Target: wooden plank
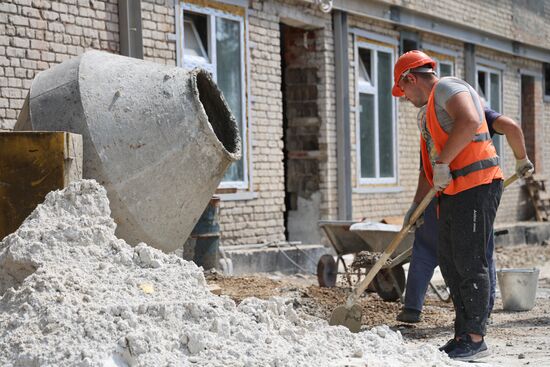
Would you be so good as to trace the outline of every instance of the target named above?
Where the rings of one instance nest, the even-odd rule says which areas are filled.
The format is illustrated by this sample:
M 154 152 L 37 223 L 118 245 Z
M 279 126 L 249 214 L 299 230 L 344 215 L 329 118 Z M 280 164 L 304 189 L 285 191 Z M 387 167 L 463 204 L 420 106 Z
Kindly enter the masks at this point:
M 24 220 L 44 199 L 50 191 L 66 187 L 71 180 L 82 178 L 82 141 L 81 136 L 65 132 L 30 132 L 0 132 L 0 187 L 0 239 L 16 230 Z

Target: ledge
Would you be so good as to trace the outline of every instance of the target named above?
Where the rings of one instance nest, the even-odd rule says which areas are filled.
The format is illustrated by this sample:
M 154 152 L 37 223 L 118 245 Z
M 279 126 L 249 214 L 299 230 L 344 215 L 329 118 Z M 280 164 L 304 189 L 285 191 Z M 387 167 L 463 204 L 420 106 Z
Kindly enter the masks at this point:
M 354 193 L 361 194 L 384 193 L 396 193 L 403 192 L 404 188 L 400 186 L 392 186 L 390 187 L 365 187 L 353 188 L 352 192 Z
M 259 196 L 257 192 L 237 192 L 235 193 L 220 194 L 216 194 L 214 195 L 219 197 L 221 201 L 240 201 L 253 200 L 257 198 Z

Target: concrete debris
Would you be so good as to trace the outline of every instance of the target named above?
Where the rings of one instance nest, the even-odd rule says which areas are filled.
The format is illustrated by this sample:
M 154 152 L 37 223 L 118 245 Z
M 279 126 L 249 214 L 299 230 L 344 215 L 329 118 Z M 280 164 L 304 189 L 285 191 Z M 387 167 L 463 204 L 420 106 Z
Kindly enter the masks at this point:
M 432 346 L 409 347 L 404 343 L 401 335 L 384 326 L 378 326 L 369 331 L 353 334 L 343 327 L 329 327 L 326 321 L 299 313 L 293 308 L 292 300 L 273 298 L 267 301 L 251 298 L 244 299 L 238 306 L 229 297 L 212 295 L 208 290 L 201 268 L 174 255 L 167 255 L 142 243 L 133 248 L 115 236 L 115 224 L 111 216 L 105 189 L 92 179 L 73 183 L 64 190 L 51 192 L 15 233 L 8 236 L 0 244 L 0 365 L 8 367 L 27 366 L 186 366 L 192 363 L 202 366 L 317 366 L 353 365 L 384 366 L 440 366 L 459 365 Z

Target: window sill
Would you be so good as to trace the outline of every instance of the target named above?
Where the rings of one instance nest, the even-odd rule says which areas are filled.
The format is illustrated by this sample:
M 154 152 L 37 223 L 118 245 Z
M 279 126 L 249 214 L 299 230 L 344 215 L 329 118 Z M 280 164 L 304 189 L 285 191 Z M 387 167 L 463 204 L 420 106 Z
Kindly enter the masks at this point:
M 361 194 L 382 193 L 396 193 L 403 192 L 405 188 L 398 186 L 392 186 L 390 187 L 365 187 L 353 188 L 352 192 L 354 193 Z
M 222 194 L 216 194 L 214 195 L 219 197 L 221 201 L 240 201 L 253 200 L 259 197 L 257 192 L 252 192 L 248 191 L 246 192 L 241 192 Z

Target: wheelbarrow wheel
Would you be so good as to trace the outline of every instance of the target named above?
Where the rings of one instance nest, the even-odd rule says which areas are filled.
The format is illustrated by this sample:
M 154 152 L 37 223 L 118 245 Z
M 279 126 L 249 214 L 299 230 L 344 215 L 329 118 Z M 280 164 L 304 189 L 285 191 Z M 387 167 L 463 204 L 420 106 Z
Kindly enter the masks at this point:
M 391 302 L 398 300 L 401 296 L 405 288 L 405 273 L 403 267 L 399 265 L 392 268 L 381 269 L 374 279 L 373 284 L 378 294 L 384 301 Z M 392 278 L 392 274 L 397 284 L 397 288 Z
M 337 264 L 334 259 L 332 255 L 326 254 L 319 259 L 317 266 L 317 274 L 318 282 L 320 287 L 333 287 L 336 285 L 337 271 Z

